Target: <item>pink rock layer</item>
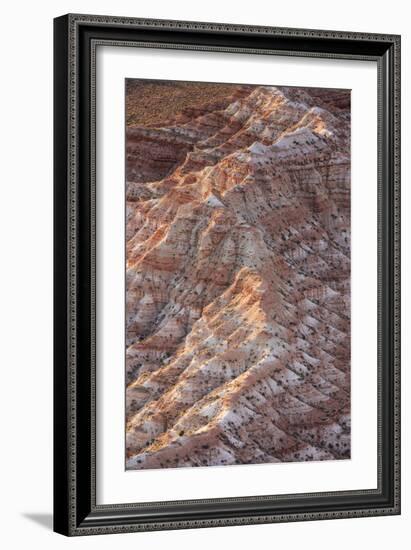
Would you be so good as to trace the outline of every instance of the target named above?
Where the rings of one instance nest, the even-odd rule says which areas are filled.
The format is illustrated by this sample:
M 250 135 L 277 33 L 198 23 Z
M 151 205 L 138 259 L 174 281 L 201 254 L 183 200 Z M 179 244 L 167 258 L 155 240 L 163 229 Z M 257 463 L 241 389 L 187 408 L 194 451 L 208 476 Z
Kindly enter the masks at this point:
M 127 127 L 127 254 L 126 469 L 142 469 L 343 459 L 350 458 L 350 91 L 257 86 L 233 86 L 232 97 L 186 110 L 160 127 L 136 126 Z

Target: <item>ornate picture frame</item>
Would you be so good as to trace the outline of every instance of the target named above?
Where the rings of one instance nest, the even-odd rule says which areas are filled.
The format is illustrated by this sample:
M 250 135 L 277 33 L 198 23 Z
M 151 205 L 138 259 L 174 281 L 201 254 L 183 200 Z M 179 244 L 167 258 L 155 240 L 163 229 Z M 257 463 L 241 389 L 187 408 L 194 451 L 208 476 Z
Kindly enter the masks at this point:
M 54 531 L 68 536 L 236 525 L 400 514 L 400 36 L 390 35 L 159 20 L 68 14 L 54 20 L 54 310 Z M 96 101 L 96 49 L 103 45 L 213 52 L 372 61 L 377 64 L 378 140 L 378 297 L 378 426 L 378 488 L 372 489 L 167 501 L 144 502 L 128 503 L 98 504 L 96 500 L 96 325 L 98 314 L 96 299 L 96 243 L 99 237 L 96 230 Z

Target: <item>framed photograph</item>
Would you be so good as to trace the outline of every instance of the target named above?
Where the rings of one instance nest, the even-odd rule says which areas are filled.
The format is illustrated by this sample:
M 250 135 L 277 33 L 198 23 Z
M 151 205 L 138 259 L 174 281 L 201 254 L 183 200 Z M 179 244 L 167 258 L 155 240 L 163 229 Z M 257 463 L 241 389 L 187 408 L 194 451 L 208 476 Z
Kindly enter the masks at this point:
M 54 530 L 68 536 L 400 514 L 400 36 L 69 14 L 54 20 L 55 204 Z

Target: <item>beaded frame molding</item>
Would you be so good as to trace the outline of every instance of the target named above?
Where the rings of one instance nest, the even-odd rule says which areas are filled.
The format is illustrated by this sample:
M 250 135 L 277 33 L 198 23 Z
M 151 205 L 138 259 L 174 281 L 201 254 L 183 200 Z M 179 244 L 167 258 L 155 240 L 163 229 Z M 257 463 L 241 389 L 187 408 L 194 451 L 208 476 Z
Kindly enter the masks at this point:
M 400 514 L 400 36 L 392 35 L 142 19 L 119 17 L 70 14 L 54 19 L 54 235 L 55 239 L 54 414 L 54 531 L 69 536 L 326 519 Z M 199 500 L 106 505 L 96 505 L 96 330 L 96 255 L 96 199 L 95 147 L 96 49 L 101 45 L 180 49 L 240 53 L 376 61 L 378 69 L 378 286 L 378 454 L 378 489 L 304 494 L 272 495 Z

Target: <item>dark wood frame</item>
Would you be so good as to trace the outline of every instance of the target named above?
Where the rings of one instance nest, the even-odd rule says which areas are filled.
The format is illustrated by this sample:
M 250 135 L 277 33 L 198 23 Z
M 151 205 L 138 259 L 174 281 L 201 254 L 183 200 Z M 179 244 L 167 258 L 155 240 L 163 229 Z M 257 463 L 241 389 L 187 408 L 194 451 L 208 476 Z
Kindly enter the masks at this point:
M 65 535 L 78 535 L 306 520 L 400 514 L 400 227 L 400 36 L 390 35 L 259 27 L 70 14 L 55 19 L 54 24 L 54 186 L 55 289 L 54 378 L 54 530 Z M 232 498 L 140 504 L 96 505 L 95 494 L 95 244 L 95 51 L 100 44 L 161 47 L 197 50 L 311 57 L 343 58 L 376 61 L 378 70 L 378 215 L 378 489 L 362 490 L 327 493 Z

